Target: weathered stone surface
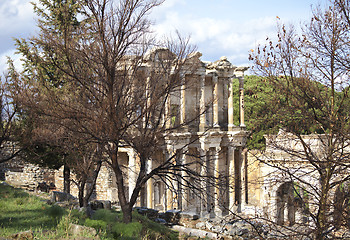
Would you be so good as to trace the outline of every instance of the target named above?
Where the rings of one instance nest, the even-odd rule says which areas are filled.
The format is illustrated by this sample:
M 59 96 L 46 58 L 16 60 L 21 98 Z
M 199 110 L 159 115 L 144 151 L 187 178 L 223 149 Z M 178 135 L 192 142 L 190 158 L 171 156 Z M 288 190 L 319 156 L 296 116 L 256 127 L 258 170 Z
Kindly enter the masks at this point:
M 36 165 L 27 163 L 24 162 L 15 158 L 10 161 L 0 164 L 0 172 L 1 178 L 10 184 L 16 187 L 20 187 L 30 191 L 34 191 L 38 185 L 38 183 L 44 182 L 49 183 L 54 183 L 54 171 L 47 168 L 42 168 Z
M 158 210 L 152 209 L 150 208 L 138 207 L 133 208 L 136 209 L 139 214 L 146 216 L 150 219 L 153 220 L 157 219 L 159 217 Z
M 94 200 L 89 202 L 89 207 L 93 210 L 103 209 L 104 207 L 103 203 L 102 201 Z
M 89 208 L 92 210 L 104 209 L 111 210 L 111 202 L 107 200 L 94 200 L 89 202 Z
M 17 233 L 11 236 L 12 239 L 19 240 L 30 240 L 34 239 L 34 235 L 32 231 L 28 230 L 30 231 L 26 231 L 18 233 Z
M 169 210 L 165 212 L 165 216 L 164 217 L 166 218 L 164 218 L 168 223 L 173 224 L 179 224 L 180 217 L 181 217 L 180 215 L 181 211 L 179 210 Z
M 155 222 L 165 225 L 164 224 L 168 223 L 162 218 L 157 218 L 156 217 Z
M 71 201 L 75 200 L 75 197 L 70 194 L 62 192 L 57 191 L 53 191 L 51 192 L 51 196 L 50 198 L 51 202 L 62 202 Z
M 95 229 L 90 227 L 83 226 L 76 224 L 70 224 L 69 228 L 70 232 L 73 236 L 84 235 L 82 234 L 87 234 L 95 236 L 97 235 L 97 233 Z
M 202 230 L 190 228 L 185 227 L 177 225 L 174 225 L 172 228 L 175 230 L 181 232 L 179 233 L 184 233 L 189 236 L 194 236 L 203 238 L 216 239 L 220 239 L 220 238 L 219 234 Z
M 180 212 L 179 215 L 180 215 L 179 224 L 180 225 L 191 228 L 195 228 L 196 225 L 198 221 L 199 217 L 196 213 L 188 212 Z
M 212 225 L 213 224 L 208 221 L 205 222 L 206 229 L 210 230 L 214 230 L 214 226 Z
M 187 212 L 180 212 L 180 216 L 181 218 L 185 218 L 189 220 L 195 220 L 199 219 L 199 215 L 195 214 L 197 213 Z
M 206 223 L 204 222 L 199 222 L 196 224 L 196 228 L 199 229 L 203 230 L 206 229 Z

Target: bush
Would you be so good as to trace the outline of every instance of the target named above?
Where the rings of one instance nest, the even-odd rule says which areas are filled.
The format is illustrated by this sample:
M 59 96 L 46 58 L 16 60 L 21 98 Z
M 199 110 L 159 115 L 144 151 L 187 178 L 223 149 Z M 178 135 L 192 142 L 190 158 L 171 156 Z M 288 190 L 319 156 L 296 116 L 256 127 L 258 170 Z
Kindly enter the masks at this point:
M 93 214 L 92 219 L 95 220 L 102 220 L 109 224 L 112 223 L 114 223 L 117 219 L 117 213 L 106 209 L 99 209 Z
M 127 224 L 120 222 L 113 224 L 112 231 L 114 236 L 119 239 L 141 239 L 141 236 L 140 236 L 142 228 L 142 224 L 138 222 L 134 222 Z
M 70 213 L 72 220 L 73 223 L 80 224 L 80 225 L 85 223 L 86 219 L 88 219 L 88 217 L 86 213 L 87 212 L 76 210 L 78 209 L 72 209 Z
M 65 213 L 65 209 L 60 207 L 61 206 L 56 205 L 52 205 L 52 206 L 46 209 L 46 211 L 47 215 L 54 219 L 54 220 L 58 222 L 62 217 Z
M 102 220 L 98 220 L 86 219 L 84 225 L 90 227 L 95 228 L 97 231 L 104 230 L 107 228 L 107 224 L 106 222 Z

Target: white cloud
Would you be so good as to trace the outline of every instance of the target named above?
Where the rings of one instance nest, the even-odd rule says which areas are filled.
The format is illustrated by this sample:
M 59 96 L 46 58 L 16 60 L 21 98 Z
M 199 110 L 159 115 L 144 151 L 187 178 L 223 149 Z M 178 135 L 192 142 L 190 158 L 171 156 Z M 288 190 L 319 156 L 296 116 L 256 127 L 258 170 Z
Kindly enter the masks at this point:
M 173 31 L 178 30 L 185 35 L 191 35 L 191 39 L 192 43 L 198 46 L 198 50 L 203 52 L 203 58 L 212 61 L 219 59 L 223 55 L 229 56 L 229 60 L 234 64 L 248 64 L 248 53 L 250 49 L 254 49 L 258 43 L 263 43 L 267 36 L 275 34 L 276 20 L 275 16 L 254 19 L 250 19 L 245 22 L 232 19 L 221 19 L 205 17 L 206 18 L 196 18 L 189 14 L 180 14 L 177 12 L 168 12 L 164 20 L 155 26 L 154 29 L 158 36 L 166 35 Z
M 8 65 L 7 66 L 8 57 L 12 59 L 16 70 L 21 71 L 23 68 L 21 58 L 21 56 L 17 54 L 15 54 L 15 49 L 10 49 L 12 50 L 9 50 L 0 55 L 0 75 L 6 74 Z
M 1 34 L 3 35 L 7 33 L 12 33 L 16 32 L 20 29 L 25 30 L 23 31 L 28 31 L 27 27 L 29 26 L 32 27 L 34 21 L 34 17 L 33 8 L 29 1 L 30 0 L 3 0 L 0 4 L 0 26 Z
M 171 8 L 177 4 L 185 4 L 185 0 L 166 0 L 159 8 L 160 11 L 162 11 L 167 8 Z
M 14 48 L 14 43 L 13 38 L 19 38 L 23 37 L 25 38 L 34 33 L 36 26 L 34 17 L 35 17 L 31 3 L 30 5 L 30 0 L 0 0 L 0 37 L 1 41 L 0 48 L 0 54 L 2 54 L 9 49 Z

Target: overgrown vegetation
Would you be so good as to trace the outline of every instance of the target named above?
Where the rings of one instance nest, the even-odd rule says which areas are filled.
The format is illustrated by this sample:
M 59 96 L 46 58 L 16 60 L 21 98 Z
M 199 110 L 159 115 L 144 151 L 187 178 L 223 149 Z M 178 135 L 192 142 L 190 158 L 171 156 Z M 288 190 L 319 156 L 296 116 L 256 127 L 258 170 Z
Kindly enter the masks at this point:
M 0 183 L 0 237 L 9 237 L 14 234 L 24 231 L 32 230 L 36 239 L 68 239 L 71 237 L 69 228 L 72 223 L 88 226 L 96 229 L 100 239 L 108 240 L 113 239 L 178 239 L 178 234 L 170 230 L 166 227 L 150 220 L 146 217 L 142 216 L 135 212 L 133 214 L 133 222 L 129 224 L 122 223 L 123 216 L 121 212 L 107 210 L 103 209 L 96 211 L 91 220 L 84 213 L 77 210 L 65 209 L 57 205 L 49 205 L 42 199 L 27 193 L 20 189 L 14 188 L 4 183 Z M 97 237 L 87 233 L 81 233 L 85 237 L 94 239 Z

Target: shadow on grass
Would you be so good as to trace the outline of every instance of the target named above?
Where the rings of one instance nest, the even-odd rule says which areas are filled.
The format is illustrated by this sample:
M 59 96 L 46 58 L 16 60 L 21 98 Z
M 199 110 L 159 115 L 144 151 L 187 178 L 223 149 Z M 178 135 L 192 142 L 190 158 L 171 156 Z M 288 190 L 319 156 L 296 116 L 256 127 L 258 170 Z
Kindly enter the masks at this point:
M 17 189 L 2 183 L 0 186 L 0 229 L 6 229 L 6 232 L 13 233 L 20 231 L 23 231 L 31 229 L 52 229 L 56 228 L 58 222 L 64 213 L 64 209 L 52 209 L 55 208 L 60 208 L 57 206 L 50 206 L 46 204 L 40 199 L 27 193 L 20 189 Z

